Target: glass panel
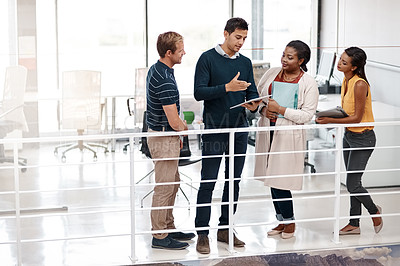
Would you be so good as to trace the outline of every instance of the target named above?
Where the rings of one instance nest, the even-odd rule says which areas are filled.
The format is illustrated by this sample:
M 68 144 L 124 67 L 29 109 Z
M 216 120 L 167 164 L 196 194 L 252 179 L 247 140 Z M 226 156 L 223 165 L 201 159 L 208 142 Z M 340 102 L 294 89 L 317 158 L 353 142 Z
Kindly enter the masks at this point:
M 56 88 L 61 88 L 62 80 L 62 72 L 70 70 L 93 70 L 101 72 L 102 88 L 102 96 L 115 95 L 134 95 L 135 68 L 145 66 L 144 9 L 144 1 L 116 0 L 57 0 L 57 14 L 55 4 L 50 1 L 39 0 L 37 5 L 38 11 L 38 47 L 39 75 L 38 79 L 39 87 L 39 94 L 45 98 L 53 94 L 55 99 L 61 95 Z M 46 120 L 45 115 L 50 112 L 48 108 L 54 108 L 53 104 L 49 104 L 47 109 L 42 105 L 40 120 Z M 41 126 L 41 131 L 49 131 L 57 129 L 54 125 L 46 127 Z
M 264 10 L 258 10 L 263 13 L 259 15 L 263 18 L 263 47 L 256 47 L 252 44 L 250 44 L 254 20 L 252 17 L 252 6 L 251 1 L 245 0 L 234 0 L 234 16 L 243 17 L 249 24 L 249 33 L 247 43 L 253 49 L 263 49 L 263 60 L 271 63 L 271 67 L 280 66 L 280 59 L 283 51 L 287 43 L 293 40 L 299 39 L 310 45 L 311 43 L 311 29 L 312 23 L 311 4 L 311 0 L 302 0 L 304 1 L 292 0 L 283 1 L 275 0 L 264 0 L 263 4 Z M 242 49 L 244 54 L 252 58 L 251 52 L 244 49 Z
M 60 73 L 67 70 L 74 70 L 81 69 L 102 71 L 102 90 L 103 94 L 112 91 L 113 95 L 117 91 L 123 93 L 132 93 L 134 86 L 134 68 L 145 64 L 143 29 L 144 29 L 143 8 L 140 1 L 120 0 L 58 0 L 59 63 L 60 67 Z
M 194 73 L 196 63 L 201 53 L 223 42 L 223 32 L 226 22 L 229 18 L 229 8 L 228 1 L 198 0 L 189 1 L 179 0 L 170 0 L 167 5 L 164 0 L 153 0 L 148 2 L 149 22 L 149 66 L 155 63 L 159 58 L 156 48 L 156 44 L 158 35 L 167 31 L 176 31 L 184 37 L 186 55 L 183 57 L 182 64 L 174 67 L 179 90 L 181 94 L 193 95 Z
M 0 84 L 4 84 L 5 69 L 10 63 L 10 52 L 9 48 L 11 44 L 9 39 L 10 35 L 9 31 L 13 30 L 8 28 L 12 26 L 9 23 L 10 19 L 15 16 L 8 13 L 12 11 L 9 8 L 9 1 L 0 1 L 0 35 L 2 36 L 2 40 L 0 43 Z M 3 94 L 3 89 L 1 86 L 0 91 L 0 102 Z

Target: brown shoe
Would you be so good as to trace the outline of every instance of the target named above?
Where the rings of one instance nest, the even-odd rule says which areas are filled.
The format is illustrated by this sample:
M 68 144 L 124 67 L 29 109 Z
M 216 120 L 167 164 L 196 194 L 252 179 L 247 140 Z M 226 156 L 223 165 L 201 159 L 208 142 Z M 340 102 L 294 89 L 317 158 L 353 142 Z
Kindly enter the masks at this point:
M 339 235 L 359 235 L 360 233 L 360 227 L 356 227 L 349 224 L 348 224 L 339 231 Z
M 295 228 L 295 223 L 289 223 L 291 224 L 286 224 L 281 236 L 283 240 L 284 239 L 288 239 L 294 236 Z
M 372 218 L 374 227 L 375 233 L 379 233 L 381 230 L 383 226 L 383 221 L 382 217 L 374 217 Z M 376 214 L 382 214 L 382 209 L 381 207 L 377 205 L 378 211 Z
M 269 236 L 273 236 L 281 234 L 284 230 L 285 226 L 284 224 L 279 224 L 279 225 L 267 232 L 268 237 Z
M 202 254 L 209 254 L 210 252 L 209 242 L 208 235 L 204 234 L 199 234 L 198 236 L 196 248 L 197 251 Z
M 225 243 L 229 244 L 229 230 L 218 230 L 217 235 L 217 240 L 221 242 L 225 242 Z M 233 238 L 234 236 L 234 246 L 237 247 L 243 247 L 245 246 L 245 242 L 242 241 L 237 238 L 234 233 Z

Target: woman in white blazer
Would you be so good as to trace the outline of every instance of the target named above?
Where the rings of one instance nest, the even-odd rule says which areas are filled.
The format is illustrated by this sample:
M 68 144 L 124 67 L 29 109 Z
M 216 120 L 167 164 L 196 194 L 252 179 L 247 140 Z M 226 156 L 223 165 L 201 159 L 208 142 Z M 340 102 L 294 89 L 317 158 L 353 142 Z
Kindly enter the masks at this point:
M 255 176 L 261 177 L 265 185 L 271 187 L 271 194 L 273 199 L 280 199 L 289 198 L 289 200 L 273 202 L 277 218 L 280 224 L 268 232 L 269 236 L 281 234 L 282 239 L 290 238 L 294 235 L 295 224 L 290 222 L 294 217 L 293 204 L 291 190 L 301 190 L 304 170 L 304 152 L 296 153 L 273 154 L 269 153 L 291 151 L 306 151 L 306 132 L 302 128 L 294 130 L 283 130 L 259 132 L 256 137 L 256 153 L 267 153 L 269 154 L 257 155 L 255 161 Z M 319 94 L 317 85 L 313 77 L 305 73 L 307 69 L 306 65 L 310 59 L 311 51 L 307 44 L 301 41 L 297 40 L 289 42 L 284 51 L 281 60 L 282 67 L 269 69 L 263 76 L 259 82 L 258 89 L 260 96 L 273 95 L 272 90 L 285 89 L 285 86 L 298 88 L 297 101 L 292 108 L 279 105 L 277 101 L 269 97 L 268 102 L 260 104 L 259 109 L 261 116 L 258 122 L 258 127 L 301 125 L 310 121 L 315 113 L 317 107 Z M 278 175 L 297 175 L 288 177 L 264 178 Z

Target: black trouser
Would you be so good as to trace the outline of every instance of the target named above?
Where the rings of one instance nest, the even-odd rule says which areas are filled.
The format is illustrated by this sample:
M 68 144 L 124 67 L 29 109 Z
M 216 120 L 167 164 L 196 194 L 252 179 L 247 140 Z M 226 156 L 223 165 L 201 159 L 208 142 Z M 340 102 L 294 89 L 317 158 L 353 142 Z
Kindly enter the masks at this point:
M 359 170 L 361 171 L 365 170 L 368 161 L 372 153 L 376 143 L 376 137 L 373 129 L 362 133 L 356 133 L 349 131 L 345 132 L 343 140 L 343 148 L 360 148 L 371 147 L 371 149 L 345 151 L 343 152 L 345 165 L 347 171 L 355 171 Z M 364 196 L 350 196 L 350 216 L 357 216 L 361 215 L 361 203 L 367 209 L 370 214 L 376 214 L 378 210 L 372 199 L 368 194 Z M 348 173 L 346 183 L 347 189 L 350 194 L 367 193 L 369 192 L 362 186 L 362 178 L 363 172 L 357 172 L 353 173 Z M 359 227 L 359 218 L 350 219 L 349 225 Z
M 204 134 L 202 137 L 202 155 L 204 156 L 229 154 L 229 134 L 225 133 L 223 134 Z M 212 158 L 202 158 L 201 180 L 216 180 L 217 178 L 222 157 L 216 157 Z M 200 185 L 197 197 L 197 204 L 202 204 L 211 203 L 213 191 L 215 186 L 215 182 L 205 182 L 200 184 Z M 209 226 L 211 211 L 211 206 L 204 206 L 202 207 L 197 207 L 196 210 L 195 227 L 205 227 Z M 248 133 L 246 132 L 235 133 L 234 154 L 245 154 L 247 149 Z M 229 202 L 229 157 L 225 157 L 225 181 L 222 199 L 223 204 Z M 245 160 L 245 156 L 235 156 L 234 161 L 234 178 L 240 178 L 241 176 Z M 219 219 L 219 225 L 229 225 L 229 205 L 225 204 L 221 206 L 221 215 Z M 239 195 L 239 180 L 234 180 L 234 201 L 237 202 Z M 197 234 L 208 234 L 209 230 L 199 230 Z M 236 212 L 237 204 L 234 204 L 234 213 Z

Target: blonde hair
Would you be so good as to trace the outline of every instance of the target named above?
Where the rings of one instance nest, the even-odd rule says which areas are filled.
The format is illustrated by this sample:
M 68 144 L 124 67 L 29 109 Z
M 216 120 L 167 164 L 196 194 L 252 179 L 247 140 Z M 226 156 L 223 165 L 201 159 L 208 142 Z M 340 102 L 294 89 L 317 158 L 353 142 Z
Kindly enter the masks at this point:
M 161 58 L 164 58 L 167 51 L 170 50 L 174 54 L 177 48 L 176 43 L 181 42 L 183 42 L 183 37 L 179 34 L 175 32 L 169 31 L 171 32 L 166 32 L 159 35 L 157 41 L 157 51 Z

